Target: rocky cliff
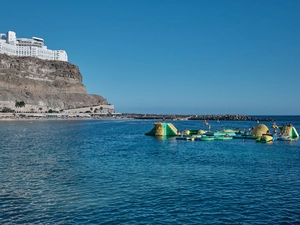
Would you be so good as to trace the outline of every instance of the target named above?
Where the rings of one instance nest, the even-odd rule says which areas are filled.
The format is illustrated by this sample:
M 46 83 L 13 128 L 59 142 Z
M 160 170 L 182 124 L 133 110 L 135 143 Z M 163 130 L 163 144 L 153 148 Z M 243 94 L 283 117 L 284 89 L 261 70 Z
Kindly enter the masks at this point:
M 38 108 L 43 111 L 48 109 L 57 110 L 85 107 L 90 107 L 98 105 L 108 105 L 107 101 L 102 96 L 96 95 L 91 95 L 86 93 L 86 88 L 82 83 L 82 76 L 78 67 L 67 62 L 60 61 L 44 60 L 32 57 L 15 57 L 4 54 L 0 54 L 0 98 L 1 106 L 12 106 L 17 101 L 23 101 L 32 108 Z

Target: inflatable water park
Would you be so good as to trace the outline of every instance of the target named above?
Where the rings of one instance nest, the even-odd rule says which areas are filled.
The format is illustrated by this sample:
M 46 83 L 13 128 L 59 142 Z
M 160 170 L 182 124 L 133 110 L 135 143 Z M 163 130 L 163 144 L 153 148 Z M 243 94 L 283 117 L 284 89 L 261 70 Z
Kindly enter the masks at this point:
M 223 129 L 219 131 L 210 131 L 210 126 L 206 121 L 203 123 L 207 123 L 209 130 L 186 130 L 180 131 L 171 123 L 162 122 L 158 122 L 154 123 L 154 127 L 148 132 L 144 135 L 153 136 L 175 136 L 177 140 L 192 140 L 190 141 L 198 140 L 202 141 L 227 140 L 231 140 L 235 138 L 246 139 L 253 139 L 257 142 L 265 143 L 275 141 L 294 141 L 298 139 L 299 135 L 295 127 L 291 123 L 286 125 L 278 126 L 274 123 L 271 128 L 272 128 L 272 133 L 270 130 L 265 124 L 259 124 L 255 127 L 251 127 L 251 129 L 242 131 L 238 129 Z

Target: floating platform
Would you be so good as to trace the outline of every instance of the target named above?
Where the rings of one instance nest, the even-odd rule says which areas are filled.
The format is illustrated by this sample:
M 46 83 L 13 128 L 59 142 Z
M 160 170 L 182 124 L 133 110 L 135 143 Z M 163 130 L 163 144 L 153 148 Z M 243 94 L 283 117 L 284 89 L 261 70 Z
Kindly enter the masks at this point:
M 215 139 L 220 140 L 231 140 L 234 138 L 230 136 L 220 136 Z
M 291 141 L 296 140 L 294 137 L 294 139 L 289 136 L 280 136 L 282 137 L 277 137 L 277 140 L 280 141 Z
M 211 132 L 205 133 L 205 135 L 210 136 L 216 136 L 214 137 L 224 136 L 228 135 L 232 137 L 237 135 L 236 134 L 236 133 L 231 131 L 229 132 L 223 131 L 220 131 L 216 132 Z
M 257 142 L 261 142 L 265 143 L 277 140 L 285 141 L 289 141 L 296 140 L 300 137 L 295 127 L 294 128 L 291 124 L 286 126 L 275 126 L 279 128 L 284 135 L 282 136 L 271 135 L 267 135 L 269 132 L 269 128 L 263 124 L 259 124 L 252 130 L 251 134 L 249 133 L 242 134 L 238 132 L 233 132 L 236 130 L 224 130 L 216 132 L 207 131 L 203 130 L 186 130 L 179 132 L 175 126 L 171 123 L 159 122 L 154 123 L 154 128 L 144 135 L 157 136 L 177 136 L 175 140 L 199 140 L 203 141 L 224 140 L 230 140 L 234 138 L 249 139 L 256 139 Z M 272 127 L 274 129 L 276 128 Z
M 215 137 L 211 136 L 203 136 L 198 139 L 201 141 L 214 141 L 215 139 Z
M 257 137 L 251 135 L 238 134 L 232 138 L 245 139 L 257 139 Z
M 194 137 L 188 136 L 182 136 L 184 137 L 178 136 L 180 137 L 176 137 L 176 140 L 185 140 L 189 141 L 189 140 L 193 141 L 196 139 Z

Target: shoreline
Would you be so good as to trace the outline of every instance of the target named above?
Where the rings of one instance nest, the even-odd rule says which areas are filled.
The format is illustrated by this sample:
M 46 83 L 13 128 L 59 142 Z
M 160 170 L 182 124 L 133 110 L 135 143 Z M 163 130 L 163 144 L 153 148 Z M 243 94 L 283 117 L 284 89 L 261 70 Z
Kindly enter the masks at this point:
M 173 114 L 175 115 L 163 114 L 143 114 L 129 113 L 107 114 L 75 114 L 77 115 L 71 114 L 54 114 L 46 113 L 48 114 L 36 113 L 0 113 L 0 121 L 51 121 L 55 120 L 59 121 L 89 120 L 126 120 L 130 119 L 139 120 L 145 119 L 150 120 L 159 120 L 163 121 L 168 120 L 168 121 L 189 120 L 196 120 L 219 121 L 229 120 L 236 121 L 265 121 L 267 122 L 274 121 L 274 119 L 267 117 L 265 118 L 261 116 L 253 118 L 249 116 L 241 115 L 223 114 L 225 115 L 179 115 Z
M 74 121 L 91 120 L 89 121 L 96 120 L 113 120 L 124 119 L 124 120 L 127 118 L 115 118 L 111 117 L 93 118 L 85 118 L 77 117 L 71 118 L 73 117 L 67 118 L 36 118 L 32 117 L 20 118 L 6 118 L 0 117 L 0 122 L 3 121 Z

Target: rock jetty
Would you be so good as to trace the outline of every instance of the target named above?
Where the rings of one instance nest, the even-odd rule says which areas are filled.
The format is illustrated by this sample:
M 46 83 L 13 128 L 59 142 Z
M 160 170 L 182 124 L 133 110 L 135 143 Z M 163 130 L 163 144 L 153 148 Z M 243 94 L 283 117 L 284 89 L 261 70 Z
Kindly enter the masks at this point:
M 271 118 L 260 118 L 252 117 L 244 115 L 233 115 L 229 114 L 219 115 L 180 115 L 160 114 L 140 114 L 122 113 L 122 116 L 129 118 L 138 119 L 144 119 L 165 120 L 229 120 L 250 121 L 273 121 L 273 119 Z

